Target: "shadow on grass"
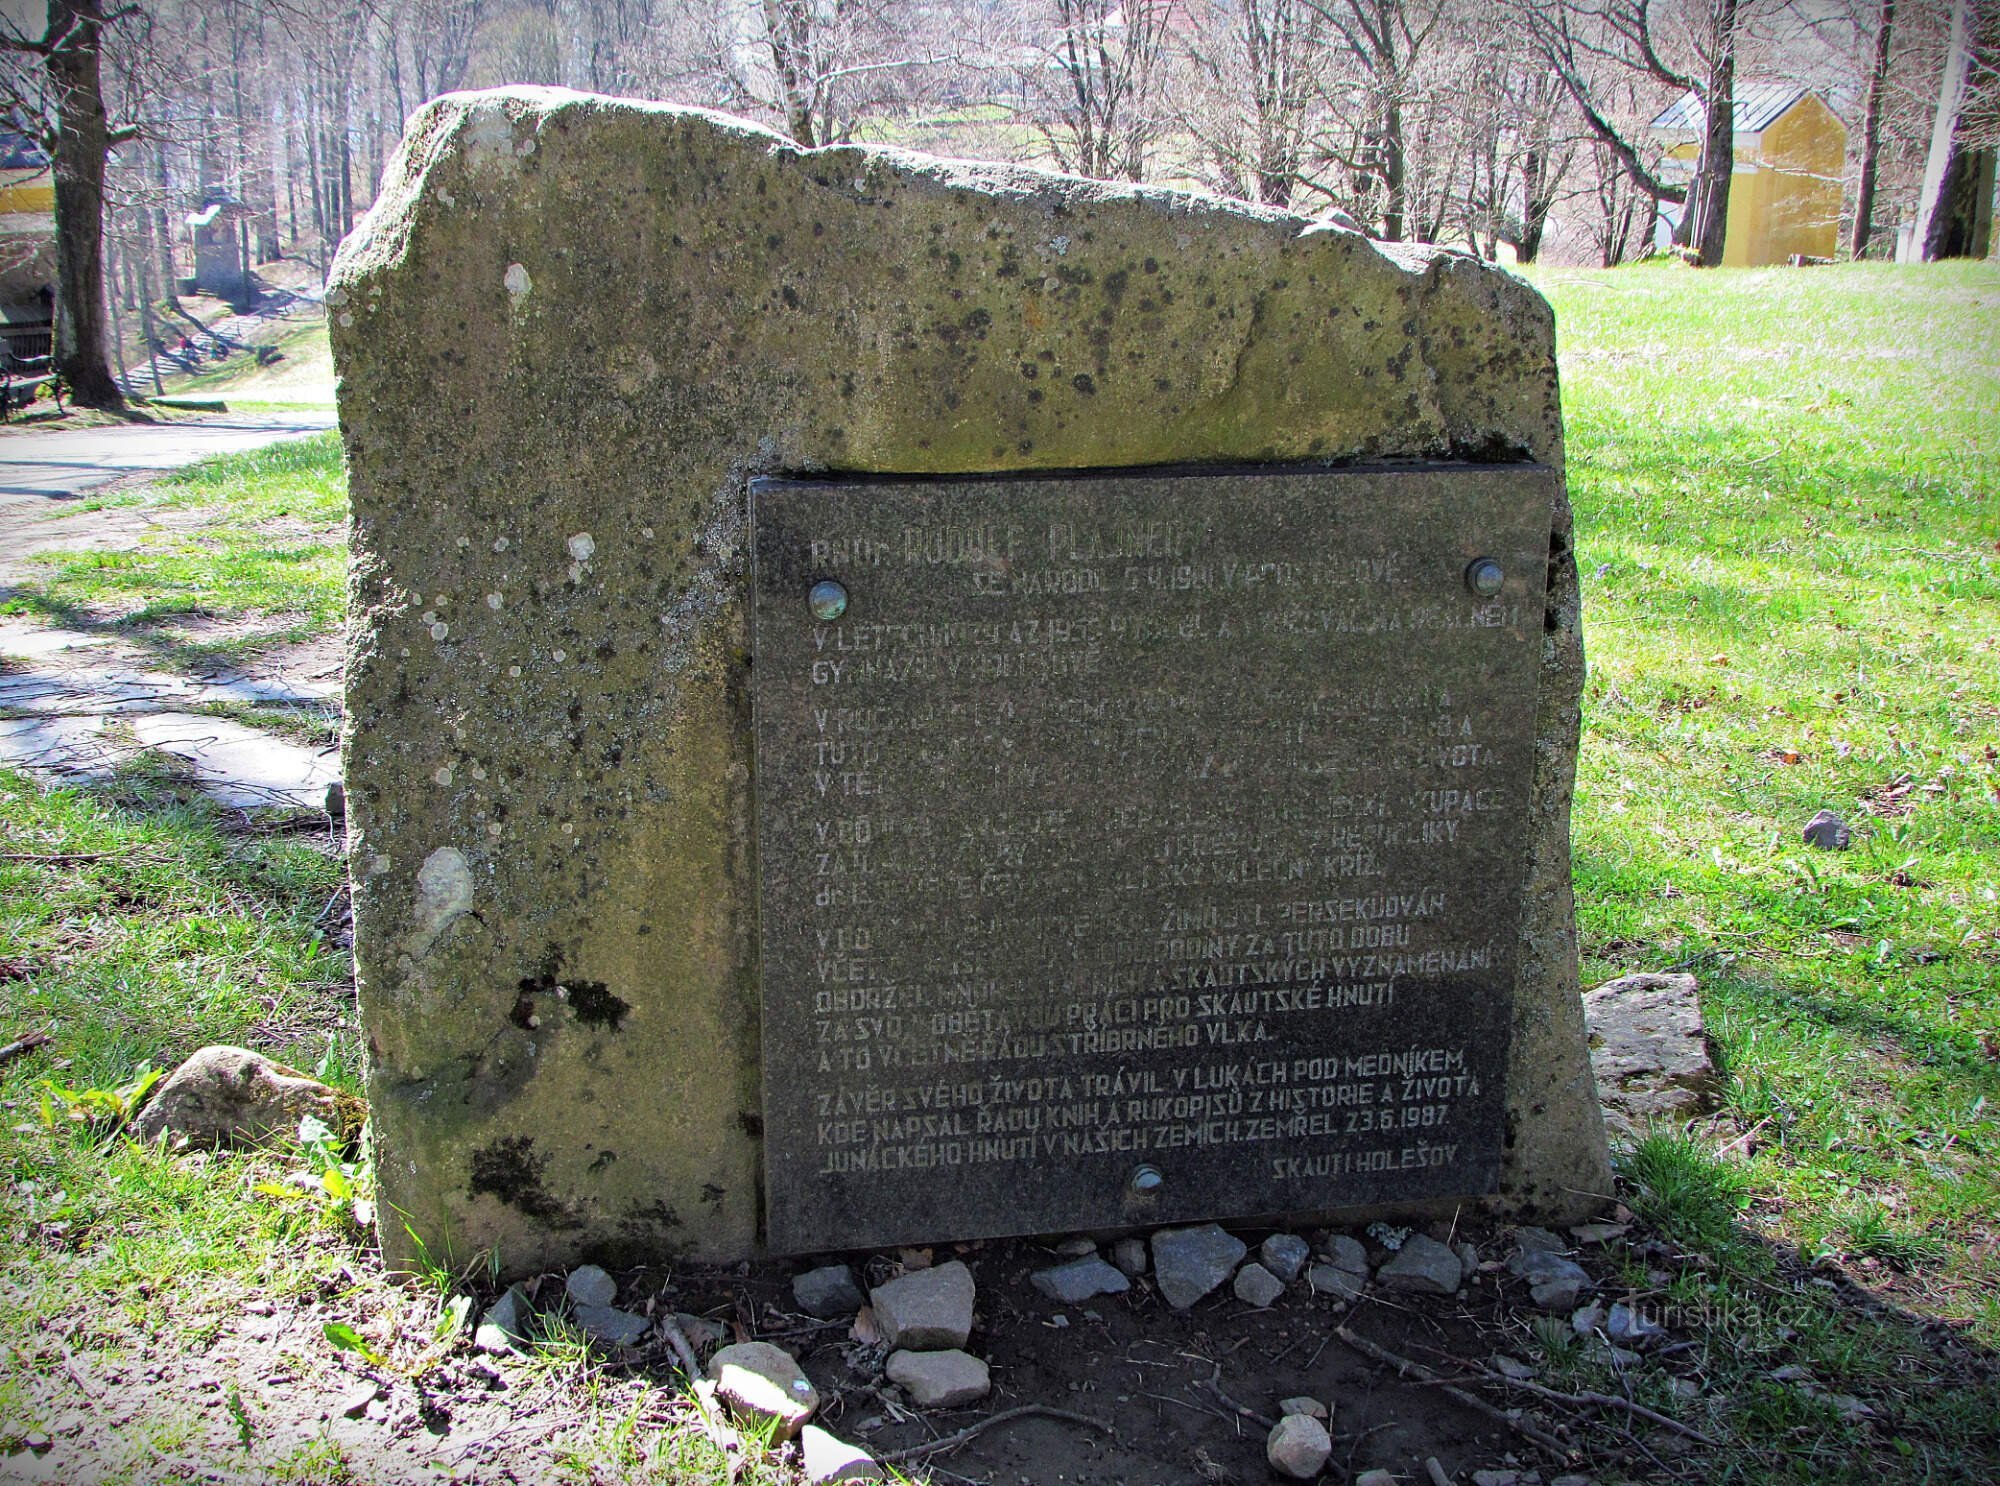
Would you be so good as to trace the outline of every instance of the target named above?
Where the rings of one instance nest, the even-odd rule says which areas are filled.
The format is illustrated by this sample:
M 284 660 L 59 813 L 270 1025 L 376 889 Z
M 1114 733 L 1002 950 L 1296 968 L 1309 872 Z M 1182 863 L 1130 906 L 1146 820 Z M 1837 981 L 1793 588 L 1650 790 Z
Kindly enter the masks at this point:
M 1616 1385 L 1727 1442 L 1723 1450 L 1697 1452 L 1715 1478 L 1831 1482 L 1992 1480 L 2000 1470 L 2000 1354 L 1966 1334 L 1971 1319 L 1922 1316 L 1881 1293 L 1937 1265 L 1906 1261 L 1922 1247 L 1874 1244 L 1899 1258 L 1873 1284 L 1837 1257 L 1813 1257 L 1749 1230 L 1739 1218 L 1752 1196 L 1748 1175 L 1683 1136 L 1656 1132 L 1621 1157 L 1620 1173 L 1627 1202 L 1657 1234 L 1649 1253 L 1625 1253 L 1626 1305 L 1665 1330 L 1657 1366 L 1616 1377 Z
M 142 649 L 165 670 L 181 675 L 208 676 L 226 670 L 266 650 L 312 637 L 296 624 L 270 631 L 254 631 L 224 640 L 198 641 L 164 627 L 173 619 L 212 619 L 231 623 L 195 599 L 156 601 L 131 614 L 107 618 L 80 603 L 41 589 L 0 583 L 0 612 L 35 618 L 67 631 L 116 638 Z M 303 695 L 290 699 L 300 704 L 318 704 L 320 699 Z
M 289 1048 L 342 1031 L 352 1012 L 339 842 L 322 816 L 313 830 L 242 829 L 242 814 L 213 804 L 180 760 L 148 752 L 120 764 L 102 781 L 44 790 L 19 774 L 0 768 L 0 835 L 34 847 L 0 854 L 0 897 L 8 901 L 5 927 L 16 959 L 29 968 L 18 984 L 0 985 L 0 1010 L 55 1033 L 82 1076 L 115 1080 L 141 1061 L 167 1066 L 208 1042 Z

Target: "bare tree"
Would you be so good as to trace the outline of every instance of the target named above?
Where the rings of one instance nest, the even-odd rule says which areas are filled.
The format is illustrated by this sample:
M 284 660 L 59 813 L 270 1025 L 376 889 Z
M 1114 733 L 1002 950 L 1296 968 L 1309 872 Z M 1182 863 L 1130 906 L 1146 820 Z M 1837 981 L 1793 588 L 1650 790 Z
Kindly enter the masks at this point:
M 1306 0 L 1241 0 L 1233 9 L 1203 10 L 1187 40 L 1188 73 L 1170 102 L 1176 125 L 1189 135 L 1214 184 L 1227 193 L 1281 207 L 1291 206 L 1301 184 L 1327 31 L 1324 12 Z
M 1865 257 L 1872 236 L 1883 113 L 1886 101 L 1897 0 L 1879 0 L 1872 45 L 1872 56 L 1863 117 L 1850 252 L 1856 261 Z
M 54 365 L 76 403 L 97 408 L 120 408 L 125 400 L 107 357 L 103 226 L 107 159 L 113 147 L 136 137 L 136 127 L 111 124 L 102 78 L 102 52 L 106 28 L 139 13 L 132 5 L 107 14 L 100 0 L 48 0 L 46 25 L 39 36 L 27 36 L 8 22 L 0 32 L 0 49 L 13 58 L 34 58 L 31 67 L 10 66 L 5 81 L 17 117 L 35 127 L 53 164 L 58 303 L 55 320 Z
M 1676 239 L 1694 247 L 1702 264 L 1720 263 L 1726 239 L 1730 180 L 1734 169 L 1734 109 L 1736 64 L 1748 0 L 1687 0 L 1676 6 L 1659 6 L 1652 0 L 1528 0 L 1521 7 L 1538 50 L 1560 78 L 1589 127 L 1640 187 L 1656 200 L 1685 205 Z M 1606 71 L 1638 75 L 1694 99 L 1701 119 L 1696 163 L 1686 186 L 1671 181 L 1644 154 L 1635 135 L 1614 120 L 1600 102 L 1601 76 Z
M 1164 128 L 1165 64 L 1172 0 L 1052 0 L 1051 12 L 1025 12 L 1024 47 L 1039 60 L 1027 73 L 1036 129 L 1062 169 L 1089 176 L 1138 180 L 1145 178 L 1149 154 Z
M 1406 126 L 1421 57 L 1446 15 L 1446 0 L 1315 0 L 1359 71 L 1356 95 L 1364 113 L 1357 139 L 1343 161 L 1375 207 L 1366 213 L 1378 223 L 1380 237 L 1395 242 L 1406 238 L 1410 155 Z

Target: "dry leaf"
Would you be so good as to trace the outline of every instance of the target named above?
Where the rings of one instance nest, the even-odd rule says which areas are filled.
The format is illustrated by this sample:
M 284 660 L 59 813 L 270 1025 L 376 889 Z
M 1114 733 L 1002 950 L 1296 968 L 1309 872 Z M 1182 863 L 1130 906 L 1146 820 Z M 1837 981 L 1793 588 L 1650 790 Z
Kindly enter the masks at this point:
M 1726 653 L 1719 653 L 1708 658 L 1707 664 L 1721 666 L 1727 667 L 1730 663 L 1730 659 Z
M 871 1307 L 863 1305 L 857 1313 L 850 1331 L 851 1338 L 860 1344 L 870 1346 L 878 1344 L 882 1339 L 881 1333 L 875 1321 Z
M 898 1251 L 899 1262 L 904 1272 L 912 1272 L 931 1268 L 933 1263 L 933 1251 L 928 1248 L 903 1248 Z

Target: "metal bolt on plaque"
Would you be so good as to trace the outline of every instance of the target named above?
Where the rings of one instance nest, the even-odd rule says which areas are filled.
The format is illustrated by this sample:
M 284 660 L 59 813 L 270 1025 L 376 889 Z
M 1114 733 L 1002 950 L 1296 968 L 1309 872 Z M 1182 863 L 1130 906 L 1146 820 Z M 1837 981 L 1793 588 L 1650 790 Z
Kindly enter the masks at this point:
M 849 602 L 848 592 L 842 584 L 831 580 L 824 580 L 813 585 L 808 596 L 809 607 L 816 618 L 824 622 L 831 622 L 840 618 L 846 610 Z
M 1157 1168 L 1149 1164 L 1141 1164 L 1132 1171 L 1129 1178 L 1129 1187 L 1135 1195 L 1149 1195 L 1156 1192 L 1164 1185 L 1165 1177 Z
M 1496 596 L 1501 592 L 1505 579 L 1505 573 L 1500 563 L 1489 557 L 1481 557 L 1473 561 L 1466 570 L 1466 581 L 1470 590 L 1479 597 L 1488 598 Z

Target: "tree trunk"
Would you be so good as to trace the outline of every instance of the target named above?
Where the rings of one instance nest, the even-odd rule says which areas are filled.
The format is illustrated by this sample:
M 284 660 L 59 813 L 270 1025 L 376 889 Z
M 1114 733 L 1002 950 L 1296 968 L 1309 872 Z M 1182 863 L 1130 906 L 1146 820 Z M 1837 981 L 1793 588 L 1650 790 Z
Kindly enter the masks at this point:
M 788 130 L 798 144 L 809 149 L 821 142 L 815 138 L 814 117 L 803 74 L 810 68 L 810 59 L 800 35 L 800 14 L 788 0 L 762 0 L 762 12 L 770 51 L 782 94 Z
M 1865 106 L 1850 254 L 1857 261 L 1864 257 L 1872 235 L 1872 220 L 1876 190 L 1880 131 L 1889 68 L 1891 39 L 1897 0 L 1881 0 L 1869 85 Z
M 1537 259 L 1553 202 L 1545 190 L 1547 169 L 1544 155 L 1538 150 L 1530 150 L 1523 156 L 1522 169 L 1523 211 L 1522 233 L 1516 247 L 1517 262 L 1532 265 Z
M 1965 135 L 1963 115 L 1973 48 L 1968 0 L 1958 0 L 1953 11 L 1949 48 L 1943 72 L 1913 236 L 1914 255 L 1925 262 L 1954 257 L 1984 257 L 1990 240 L 1992 198 L 1995 176 L 1995 151 L 1977 147 Z
M 56 107 L 56 135 L 53 163 L 59 308 L 55 321 L 54 365 L 75 403 L 94 408 L 122 408 L 124 399 L 107 361 L 104 298 L 103 222 L 105 170 L 111 139 L 101 83 L 101 33 L 104 23 L 101 0 L 49 0 L 49 36 L 61 39 L 47 55 L 46 66 Z
M 160 298 L 178 310 L 178 290 L 173 247 L 172 221 L 168 205 L 171 200 L 170 178 L 163 143 L 156 137 L 150 141 L 150 156 L 154 171 L 155 203 L 152 209 L 153 247 L 161 279 Z
M 1720 266 L 1725 252 L 1730 188 L 1734 169 L 1734 73 L 1738 0 L 1719 0 L 1717 47 L 1710 71 L 1705 98 L 1704 135 L 1695 177 L 1689 192 L 1687 213 L 1691 220 L 1689 245 L 1696 250 L 1701 266 Z
M 1385 106 L 1381 147 L 1381 164 L 1385 195 L 1383 218 L 1383 240 L 1393 242 L 1403 241 L 1406 215 L 1406 161 L 1403 130 L 1403 117 L 1400 101 L 1392 95 Z

